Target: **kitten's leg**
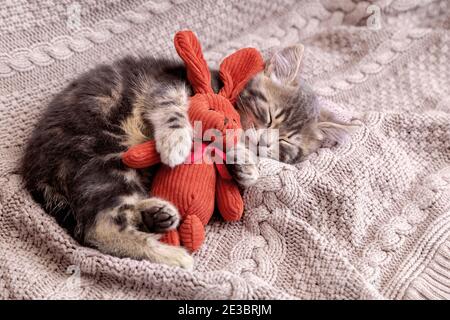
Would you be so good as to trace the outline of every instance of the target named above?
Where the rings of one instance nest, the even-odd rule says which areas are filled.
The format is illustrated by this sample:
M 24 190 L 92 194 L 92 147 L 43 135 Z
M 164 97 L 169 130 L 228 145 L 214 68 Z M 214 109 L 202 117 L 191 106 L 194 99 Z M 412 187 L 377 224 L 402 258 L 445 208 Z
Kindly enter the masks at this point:
M 161 233 L 176 228 L 179 222 L 179 215 L 177 209 L 171 204 L 159 198 L 144 198 L 139 193 L 134 195 L 122 197 L 119 205 L 111 208 L 105 209 L 98 213 L 93 223 L 86 232 L 85 242 L 105 253 L 120 257 L 128 257 L 141 260 L 144 259 L 154 262 L 190 269 L 193 265 L 193 259 L 184 248 L 168 245 L 158 241 L 159 235 L 151 232 Z
M 256 183 L 259 177 L 259 172 L 257 164 L 258 159 L 256 155 L 247 148 L 240 142 L 231 152 L 227 153 L 227 163 L 234 162 L 226 167 L 230 168 L 229 169 L 231 174 L 238 184 L 243 187 L 248 187 Z
M 153 102 L 153 108 L 147 112 L 145 116 L 150 120 L 154 129 L 154 136 L 156 143 L 156 148 L 160 155 L 162 162 L 172 167 L 182 163 L 187 157 L 191 151 L 193 135 L 193 130 L 189 120 L 187 112 L 188 106 L 188 94 L 186 86 L 183 83 L 167 85 L 166 88 L 153 91 L 150 98 Z
M 148 196 L 136 170 L 122 167 L 120 160 L 108 155 L 107 160 L 97 158 L 92 160 L 80 170 L 73 180 L 73 187 L 70 191 L 71 197 L 71 203 L 77 223 L 77 227 L 75 233 L 76 237 L 86 244 L 96 248 L 102 252 L 116 256 L 147 260 L 185 268 L 191 268 L 193 264 L 193 259 L 184 248 L 172 246 L 159 242 L 160 233 L 174 229 L 178 226 L 180 218 L 177 209 L 167 201 L 157 198 Z

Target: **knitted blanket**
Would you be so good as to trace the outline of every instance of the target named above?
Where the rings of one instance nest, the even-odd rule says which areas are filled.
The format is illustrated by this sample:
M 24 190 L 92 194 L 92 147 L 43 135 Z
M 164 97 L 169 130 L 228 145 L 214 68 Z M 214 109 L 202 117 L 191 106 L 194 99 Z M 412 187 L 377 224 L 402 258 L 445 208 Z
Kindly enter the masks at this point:
M 64 298 L 85 299 L 153 298 L 198 299 L 381 299 L 450 298 L 450 21 L 448 1 L 417 0 L 337 1 L 250 0 L 79 1 L 10 1 L 3 3 L 0 19 L 0 297 L 6 299 Z M 119 259 L 79 245 L 40 208 L 23 188 L 16 169 L 24 144 L 40 114 L 53 95 L 77 75 L 100 62 L 110 62 L 126 54 L 176 57 L 172 42 L 174 32 L 185 28 L 193 29 L 201 40 L 209 63 L 214 67 L 228 53 L 245 46 L 255 46 L 267 54 L 272 48 L 302 42 L 306 47 L 301 69 L 302 75 L 318 93 L 323 103 L 349 117 L 359 119 L 361 124 L 348 141 L 338 147 L 324 148 L 297 165 L 288 165 L 269 160 L 260 161 L 261 181 L 244 192 L 245 212 L 241 222 L 227 224 L 217 217 L 208 225 L 206 243 L 195 255 L 196 265 L 193 271 L 128 259 Z

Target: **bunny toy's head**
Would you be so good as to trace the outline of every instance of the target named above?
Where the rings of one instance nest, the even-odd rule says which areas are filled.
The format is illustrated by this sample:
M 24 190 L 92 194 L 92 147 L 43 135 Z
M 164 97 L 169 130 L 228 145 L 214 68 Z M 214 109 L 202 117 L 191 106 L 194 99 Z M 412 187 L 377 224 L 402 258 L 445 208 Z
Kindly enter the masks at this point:
M 211 86 L 211 78 L 209 69 L 203 56 L 200 44 L 194 33 L 190 31 L 180 31 L 175 36 L 175 47 L 179 55 L 185 63 L 188 79 L 192 86 L 195 94 L 191 99 L 188 113 L 190 120 L 195 126 L 195 122 L 200 122 L 202 129 L 202 135 L 209 129 L 214 129 L 220 133 L 225 141 L 230 131 L 235 132 L 241 128 L 240 116 L 233 106 L 239 93 L 251 78 L 264 69 L 264 62 L 262 57 L 256 49 L 250 48 L 245 48 L 237 51 L 223 60 L 220 66 L 219 73 L 223 86 L 219 93 L 215 94 Z

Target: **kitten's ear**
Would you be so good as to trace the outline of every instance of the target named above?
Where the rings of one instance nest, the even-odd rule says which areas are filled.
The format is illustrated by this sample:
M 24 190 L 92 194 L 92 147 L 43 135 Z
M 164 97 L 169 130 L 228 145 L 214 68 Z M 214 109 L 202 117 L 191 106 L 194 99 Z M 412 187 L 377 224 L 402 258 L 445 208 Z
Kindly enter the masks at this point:
M 341 119 L 333 112 L 325 108 L 321 108 L 318 119 L 317 126 L 319 137 L 320 140 L 327 141 L 331 143 L 342 143 L 347 140 L 350 135 L 352 131 L 359 127 L 361 125 L 354 123 L 348 123 Z
M 304 50 L 304 46 L 302 44 L 298 44 L 293 46 L 287 47 L 275 53 L 270 60 L 266 65 L 265 73 L 273 80 L 281 84 L 290 85 L 296 85 L 296 79 L 299 69 Z
M 327 122 L 318 122 L 317 127 L 319 136 L 319 140 L 325 141 L 333 143 L 342 143 L 347 140 L 351 132 L 354 127 L 353 125 L 342 124 L 333 122 Z

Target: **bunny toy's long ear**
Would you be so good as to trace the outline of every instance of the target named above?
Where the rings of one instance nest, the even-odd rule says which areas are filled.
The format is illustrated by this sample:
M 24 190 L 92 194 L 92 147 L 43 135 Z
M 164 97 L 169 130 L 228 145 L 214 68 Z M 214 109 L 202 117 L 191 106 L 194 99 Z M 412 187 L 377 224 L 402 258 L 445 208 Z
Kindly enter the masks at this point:
M 264 71 L 264 61 L 259 51 L 253 48 L 243 48 L 224 59 L 220 66 L 220 77 L 224 85 L 224 87 L 220 90 L 219 94 L 229 99 L 233 104 L 235 101 L 237 96 L 243 89 L 250 79 L 259 72 Z
M 181 31 L 176 33 L 174 40 L 176 51 L 184 62 L 187 70 L 187 77 L 193 88 L 196 93 L 214 93 L 211 87 L 211 78 L 209 69 L 203 56 L 201 46 L 195 34 L 191 31 Z

